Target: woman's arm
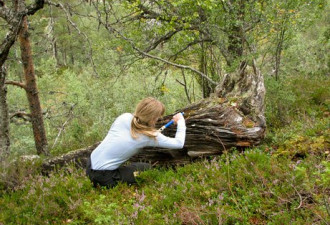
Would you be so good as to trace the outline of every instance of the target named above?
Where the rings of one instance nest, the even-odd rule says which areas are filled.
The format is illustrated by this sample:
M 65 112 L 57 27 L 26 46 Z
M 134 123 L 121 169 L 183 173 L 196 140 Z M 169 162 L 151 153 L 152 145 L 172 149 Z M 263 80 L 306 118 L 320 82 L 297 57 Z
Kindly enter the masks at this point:
M 180 114 L 179 116 L 178 114 L 173 117 L 173 119 L 177 124 L 177 129 L 175 137 L 173 138 L 168 137 L 160 133 L 158 133 L 158 134 L 155 141 L 153 141 L 153 146 L 158 147 L 174 149 L 179 149 L 183 148 L 185 140 L 186 132 L 186 128 L 185 121 L 181 113 Z

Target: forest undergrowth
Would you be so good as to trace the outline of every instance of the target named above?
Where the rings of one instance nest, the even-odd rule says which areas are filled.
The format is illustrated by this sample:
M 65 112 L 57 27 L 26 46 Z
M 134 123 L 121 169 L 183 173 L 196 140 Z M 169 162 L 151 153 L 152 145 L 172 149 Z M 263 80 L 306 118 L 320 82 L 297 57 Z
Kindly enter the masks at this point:
M 173 168 L 155 168 L 140 175 L 138 185 L 128 186 L 123 183 L 112 189 L 93 188 L 83 169 L 69 166 L 47 176 L 36 173 L 38 165 L 22 164 L 10 172 L 12 189 L 6 190 L 3 183 L 0 195 L 0 224 L 330 224 L 330 197 L 329 112 L 329 91 L 322 86 L 330 82 L 325 78 L 323 84 L 319 86 L 319 78 L 314 81 L 294 78 L 282 82 L 281 87 L 272 79 L 265 80 L 268 90 L 266 117 L 269 125 L 264 143 L 260 146 L 240 152 L 234 149 L 227 149 L 222 155 L 200 160 L 190 164 Z M 309 88 L 300 89 L 296 87 L 307 82 L 310 84 Z M 277 96 L 271 93 L 277 91 Z

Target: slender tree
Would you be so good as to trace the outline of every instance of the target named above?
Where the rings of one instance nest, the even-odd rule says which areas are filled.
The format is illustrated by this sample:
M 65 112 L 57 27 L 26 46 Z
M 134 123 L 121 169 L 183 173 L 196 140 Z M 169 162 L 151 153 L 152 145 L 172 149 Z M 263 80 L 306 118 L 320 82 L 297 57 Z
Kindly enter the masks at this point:
M 19 41 L 20 45 L 23 68 L 24 73 L 25 83 L 23 86 L 26 92 L 30 110 L 30 115 L 37 152 L 39 154 L 43 154 L 47 155 L 49 154 L 48 150 L 48 146 L 44 124 L 42 110 L 39 97 L 37 85 L 37 81 L 34 68 L 31 46 L 28 29 L 28 23 L 27 16 L 24 16 L 23 19 L 22 27 L 19 34 Z
M 4 160 L 9 153 L 10 146 L 9 129 L 9 117 L 7 99 L 7 88 L 4 82 L 6 78 L 6 69 L 4 65 L 0 68 L 0 162 Z
M 1 44 L 0 62 L 1 69 L 8 56 L 10 49 L 15 42 L 18 35 L 19 38 L 25 81 L 24 83 L 13 81 L 7 81 L 4 79 L 0 80 L 2 82 L 0 86 L 3 87 L 7 84 L 12 84 L 24 89 L 26 92 L 30 108 L 30 113 L 29 115 L 31 119 L 37 152 L 39 154 L 43 154 L 48 155 L 47 142 L 40 103 L 33 63 L 32 59 L 31 46 L 29 38 L 27 16 L 32 15 L 43 7 L 45 1 L 41 0 L 35 0 L 31 5 L 26 5 L 24 0 L 15 0 L 9 8 L 1 0 L 0 5 L 0 17 L 4 19 L 7 23 L 9 28 L 9 32 Z

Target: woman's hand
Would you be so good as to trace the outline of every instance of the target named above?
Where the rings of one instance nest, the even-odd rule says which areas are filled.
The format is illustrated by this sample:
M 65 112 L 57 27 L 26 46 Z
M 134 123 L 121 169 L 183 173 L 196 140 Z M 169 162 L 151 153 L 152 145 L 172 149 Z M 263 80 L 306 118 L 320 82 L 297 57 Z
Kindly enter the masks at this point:
M 182 114 L 183 113 L 177 113 L 177 114 L 173 116 L 173 120 L 176 124 L 179 120 L 184 119 L 184 118 Z

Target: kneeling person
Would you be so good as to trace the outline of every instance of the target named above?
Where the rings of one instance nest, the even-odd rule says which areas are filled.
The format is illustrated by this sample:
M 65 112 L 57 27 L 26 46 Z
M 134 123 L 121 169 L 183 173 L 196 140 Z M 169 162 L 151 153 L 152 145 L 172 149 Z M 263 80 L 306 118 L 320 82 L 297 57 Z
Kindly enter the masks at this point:
M 134 174 L 139 171 L 144 171 L 151 168 L 151 165 L 147 163 L 133 163 L 127 166 L 122 166 L 122 164 L 138 153 L 139 149 L 146 147 L 159 147 L 173 149 L 178 149 L 183 148 L 185 140 L 186 131 L 185 120 L 181 113 L 176 114 L 173 119 L 177 126 L 177 131 L 174 138 L 167 137 L 156 130 L 155 125 L 158 119 L 163 116 L 165 109 L 164 105 L 159 101 L 150 97 L 142 100 L 137 106 L 134 114 L 128 113 L 124 113 L 115 120 L 105 138 L 100 144 L 92 153 L 88 163 L 86 173 L 95 186 L 100 185 L 100 186 L 113 187 L 119 182 L 125 182 L 129 184 L 137 183 Z

